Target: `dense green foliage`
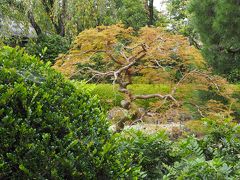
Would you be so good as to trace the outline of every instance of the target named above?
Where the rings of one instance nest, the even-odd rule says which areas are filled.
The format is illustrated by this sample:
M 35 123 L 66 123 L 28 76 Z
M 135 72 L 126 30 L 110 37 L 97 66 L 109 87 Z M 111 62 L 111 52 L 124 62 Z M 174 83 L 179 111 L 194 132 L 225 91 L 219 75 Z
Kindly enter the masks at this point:
M 138 158 L 137 161 L 141 160 L 142 169 L 146 174 L 145 178 L 148 179 L 156 179 L 161 177 L 168 172 L 164 164 L 172 165 L 175 160 L 176 162 L 176 158 L 171 154 L 173 150 L 172 142 L 169 139 L 166 133 L 162 132 L 156 133 L 158 134 L 149 135 L 145 134 L 140 131 L 125 131 L 122 135 L 121 140 L 122 144 L 128 151 L 133 153 L 136 157 L 139 154 L 143 155 L 142 156 L 142 160 Z
M 108 179 L 115 178 L 146 178 L 185 179 L 208 178 L 212 179 L 221 178 L 233 178 L 237 179 L 240 177 L 239 166 L 240 143 L 239 139 L 240 129 L 229 120 L 220 121 L 205 119 L 205 124 L 208 134 L 201 139 L 190 137 L 175 142 L 170 140 L 164 132 L 150 135 L 134 131 L 124 131 L 120 134 L 111 135 L 108 129 L 108 125 L 95 97 L 89 94 L 89 89 L 94 90 L 94 86 L 90 88 L 81 84 L 76 85 L 64 79 L 62 75 L 56 72 L 48 65 L 33 57 L 27 55 L 21 50 L 5 47 L 0 50 L 0 66 L 1 70 L 0 87 L 0 140 L 1 144 L 0 153 L 0 178 L 16 178 L 20 176 L 24 178 L 56 178 L 60 179 L 71 178 L 89 179 L 98 178 Z M 167 91 L 167 87 L 162 87 L 162 91 Z M 142 90 L 136 88 L 136 92 Z
M 192 29 L 191 28 L 193 27 L 190 27 L 189 16 L 187 9 L 187 5 L 189 1 L 190 0 L 169 0 L 167 5 L 169 16 L 170 21 L 171 19 L 171 30 L 175 31 L 176 32 L 181 33 L 187 36 L 189 36 L 191 33 Z
M 139 176 L 140 170 L 140 166 L 135 166 L 132 162 L 131 154 L 127 152 L 123 152 L 111 143 L 108 125 L 95 97 L 90 96 L 86 88 L 82 87 L 76 89 L 74 85 L 67 80 L 60 74 L 55 72 L 49 65 L 42 62 L 35 58 L 25 54 L 20 50 L 4 47 L 0 52 L 0 148 L 0 178 L 16 178 L 20 177 L 25 179 L 30 178 L 43 179 L 89 178 L 87 179 L 98 178 L 129 177 Z
M 192 0 L 191 5 L 191 9 L 195 26 L 201 37 L 201 41 L 203 42 L 203 52 L 210 65 L 211 65 L 216 72 L 224 75 L 229 78 L 232 82 L 236 82 L 240 80 L 239 77 L 240 60 L 239 62 L 240 54 L 240 36 L 239 32 L 240 24 L 239 17 L 240 19 L 240 6 L 239 1 L 229 0 L 214 1 L 210 0 L 205 0 L 201 1 L 201 3 L 197 0 Z
M 150 135 L 134 131 L 124 131 L 120 134 L 111 135 L 108 129 L 108 125 L 95 97 L 91 96 L 88 91 L 89 87 L 82 85 L 77 86 L 65 79 L 48 65 L 33 57 L 27 55 L 21 50 L 5 47 L 0 50 L 0 66 L 1 70 L 0 83 L 0 146 L 0 178 L 7 178 L 51 178 L 64 179 L 68 178 L 91 179 L 101 178 L 106 179 L 127 178 L 131 179 L 138 178 L 192 179 L 201 178 L 219 179 L 230 178 L 236 179 L 240 178 L 239 165 L 240 144 L 239 137 L 240 131 L 239 127 L 228 120 L 220 121 L 205 119 L 205 125 L 209 133 L 201 139 L 193 137 L 175 141 L 171 141 L 164 132 Z
M 29 54 L 34 55 L 38 57 L 45 62 L 49 61 L 53 63 L 56 62 L 54 61 L 57 56 L 62 53 L 66 53 L 68 51 L 70 44 L 68 40 L 58 35 L 50 35 L 46 36 L 42 35 L 35 39 L 31 40 L 26 46 L 26 50 L 28 53 Z
M 239 138 L 240 134 L 240 129 L 239 125 L 234 125 L 228 120 L 220 121 L 216 122 L 208 119 L 203 119 L 205 128 L 208 129 L 208 134 L 200 139 L 190 135 L 189 137 L 175 141 L 171 141 L 165 134 L 160 132 L 156 134 L 148 135 L 141 132 L 131 131 L 124 131 L 117 141 L 124 148 L 136 155 L 141 154 L 141 159 L 137 158 L 135 159 L 140 162 L 145 173 L 145 179 L 240 179 L 240 156 L 240 142 Z
M 177 156 L 179 156 L 181 160 L 175 162 L 173 167 L 169 167 L 169 173 L 166 177 L 166 179 L 203 179 L 239 179 L 240 175 L 240 160 L 239 156 L 240 152 L 240 143 L 239 136 L 240 130 L 239 125 L 231 125 L 231 121 L 227 120 L 218 122 L 207 119 L 205 119 L 205 125 L 210 131 L 207 136 L 202 139 L 198 139 L 194 137 L 189 137 L 179 142 L 176 146 L 177 151 L 175 152 Z
M 4 40 L 0 39 L 0 47 L 3 47 L 4 45 L 3 41 Z

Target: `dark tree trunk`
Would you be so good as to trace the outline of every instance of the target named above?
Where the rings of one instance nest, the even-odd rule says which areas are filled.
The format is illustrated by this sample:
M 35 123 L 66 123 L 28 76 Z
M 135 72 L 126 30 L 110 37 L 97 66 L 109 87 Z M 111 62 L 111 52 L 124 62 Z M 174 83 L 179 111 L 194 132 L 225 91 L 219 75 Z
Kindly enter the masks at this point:
M 29 12 L 27 13 L 29 21 L 32 26 L 36 32 L 36 33 L 38 36 L 42 34 L 42 31 L 40 27 L 36 22 L 33 14 L 31 11 L 27 11 Z
M 153 7 L 154 0 L 149 0 L 149 8 L 148 6 L 149 10 L 149 26 L 153 25 L 154 23 L 154 5 Z
M 66 0 L 62 0 L 62 7 L 60 16 L 58 22 L 58 33 L 59 35 L 64 37 L 65 35 L 65 26 L 64 22 L 66 17 Z
M 154 24 L 154 5 L 153 7 L 154 0 L 145 0 L 145 8 L 147 13 L 148 19 L 148 25 L 150 26 Z
M 65 35 L 65 23 L 64 23 L 66 16 L 66 10 L 67 2 L 66 0 L 62 0 L 61 3 L 60 12 L 61 10 L 61 12 L 58 18 L 57 23 L 55 20 L 52 15 L 53 8 L 54 4 L 54 0 L 42 0 L 42 3 L 44 7 L 46 13 L 49 17 L 54 27 L 56 33 L 61 36 L 64 37 Z
M 145 9 L 148 19 L 150 17 L 149 8 L 149 0 L 145 0 Z

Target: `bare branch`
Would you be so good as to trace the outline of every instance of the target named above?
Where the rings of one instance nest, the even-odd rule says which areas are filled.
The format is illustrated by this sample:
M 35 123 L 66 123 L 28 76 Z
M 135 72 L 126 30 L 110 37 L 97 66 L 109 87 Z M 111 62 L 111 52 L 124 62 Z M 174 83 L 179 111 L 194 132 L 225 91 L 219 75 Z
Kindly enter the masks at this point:
M 127 62 L 129 62 L 129 59 L 124 52 L 125 51 L 120 51 L 120 53 L 122 56 L 126 61 Z
M 183 76 L 178 82 L 172 90 L 171 93 L 171 95 L 174 95 L 175 94 L 178 87 L 186 78 L 197 71 L 196 69 L 195 69 L 191 71 L 183 75 Z
M 107 51 L 104 52 L 110 57 L 112 61 L 116 62 L 118 64 L 122 65 L 125 64 L 119 61 L 113 56 L 111 52 Z
M 134 58 L 135 60 L 128 64 L 122 67 L 116 71 L 114 73 L 114 79 L 113 84 L 115 84 L 115 83 L 118 78 L 119 74 L 123 72 L 124 71 L 128 70 L 130 68 L 134 65 L 136 64 L 137 60 L 141 59 L 147 54 L 145 53 L 141 55 L 142 56 L 136 57 L 141 53 L 145 51 L 140 51 L 139 54 L 138 54 L 135 56 L 131 57 L 131 59 Z
M 198 105 L 191 102 L 188 102 L 188 104 L 189 104 L 196 107 L 198 112 L 200 115 L 200 116 L 204 118 L 205 116 L 202 111 Z
M 205 117 L 200 109 L 201 108 L 197 105 L 194 106 L 196 107 L 198 112 L 199 112 L 200 116 L 204 118 Z
M 169 94 L 165 95 L 157 94 L 148 94 L 144 95 L 134 95 L 133 98 L 134 100 L 139 99 L 145 99 L 156 98 L 165 99 L 165 100 L 169 99 L 173 101 L 177 104 L 178 104 L 177 100 L 171 95 Z
M 215 83 L 213 78 L 209 75 L 206 73 L 198 71 L 195 72 L 195 73 L 205 77 L 206 78 L 216 87 L 217 91 L 220 91 L 219 86 L 219 85 Z
M 151 66 L 156 68 L 159 67 L 163 69 L 163 71 L 165 71 L 165 67 L 163 67 L 160 63 L 160 62 L 155 59 L 155 60 L 150 61 L 154 63 L 158 66 Z

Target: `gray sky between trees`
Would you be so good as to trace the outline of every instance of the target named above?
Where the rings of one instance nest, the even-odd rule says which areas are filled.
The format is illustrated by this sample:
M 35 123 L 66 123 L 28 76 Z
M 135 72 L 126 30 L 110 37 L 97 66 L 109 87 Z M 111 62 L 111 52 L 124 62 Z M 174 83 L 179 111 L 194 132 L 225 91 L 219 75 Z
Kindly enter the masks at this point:
M 154 5 L 159 11 L 166 12 L 166 1 L 168 0 L 154 0 Z

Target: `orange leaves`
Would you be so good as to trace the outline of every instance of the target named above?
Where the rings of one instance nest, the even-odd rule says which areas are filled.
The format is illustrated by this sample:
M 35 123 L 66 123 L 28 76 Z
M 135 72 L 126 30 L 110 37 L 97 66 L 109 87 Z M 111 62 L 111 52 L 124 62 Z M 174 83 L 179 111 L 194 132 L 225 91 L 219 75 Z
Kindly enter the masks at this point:
M 174 35 L 165 31 L 161 28 L 144 27 L 136 34 L 132 28 L 125 29 L 122 24 L 120 24 L 109 26 L 100 26 L 96 28 L 91 28 L 80 33 L 75 40 L 72 48 L 69 53 L 58 58 L 54 68 L 58 69 L 67 76 L 70 77 L 78 73 L 78 65 L 81 64 L 98 64 L 91 58 L 100 52 L 103 58 L 102 62 L 106 63 L 106 66 L 111 65 L 106 69 L 113 70 L 120 66 L 120 64 L 127 64 L 129 60 L 140 52 L 142 48 L 146 48 L 146 55 L 139 59 L 137 65 L 131 68 L 131 72 L 139 72 L 150 79 L 152 83 L 156 83 L 163 78 L 159 78 L 159 73 L 163 73 L 165 77 L 173 75 L 169 72 L 176 72 L 180 66 L 186 66 L 185 69 L 191 66 L 196 67 L 204 67 L 204 61 L 199 51 L 190 45 L 189 44 L 186 38 L 180 35 Z M 115 63 L 108 63 L 113 62 Z

